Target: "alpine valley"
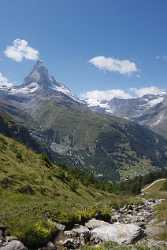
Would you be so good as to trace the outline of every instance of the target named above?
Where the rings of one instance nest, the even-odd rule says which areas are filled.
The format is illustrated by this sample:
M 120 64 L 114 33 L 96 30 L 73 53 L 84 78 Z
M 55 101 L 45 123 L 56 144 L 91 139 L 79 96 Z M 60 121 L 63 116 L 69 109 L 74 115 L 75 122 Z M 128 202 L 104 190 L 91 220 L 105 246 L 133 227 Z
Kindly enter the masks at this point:
M 14 85 L 6 81 L 0 82 L 0 132 L 21 141 L 34 150 L 38 152 L 44 152 L 48 154 L 49 158 L 57 163 L 72 167 L 78 168 L 92 173 L 98 177 L 117 180 L 135 176 L 140 174 L 144 175 L 152 170 L 167 167 L 167 140 L 162 135 L 166 134 L 167 126 L 165 126 L 167 97 L 166 92 L 158 96 L 149 95 L 141 98 L 125 100 L 121 99 L 113 99 L 107 104 L 110 108 L 110 114 L 99 107 L 89 107 L 86 103 L 78 98 L 63 84 L 56 81 L 54 77 L 49 75 L 48 70 L 42 61 L 37 61 L 29 75 L 25 79 L 23 84 L 19 85 Z M 152 130 L 142 125 L 148 125 Z

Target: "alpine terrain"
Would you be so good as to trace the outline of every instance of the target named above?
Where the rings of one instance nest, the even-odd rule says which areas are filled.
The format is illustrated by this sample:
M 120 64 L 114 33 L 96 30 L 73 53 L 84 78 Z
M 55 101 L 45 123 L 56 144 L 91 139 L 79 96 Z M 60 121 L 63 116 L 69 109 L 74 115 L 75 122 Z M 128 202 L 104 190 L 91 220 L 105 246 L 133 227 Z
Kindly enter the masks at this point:
M 51 160 L 69 166 L 87 170 L 96 176 L 111 179 L 119 179 L 140 174 L 144 174 L 154 169 L 167 167 L 167 140 L 148 129 L 126 119 L 120 118 L 100 112 L 91 111 L 89 107 L 83 102 L 78 99 L 65 85 L 56 81 L 54 77 L 49 74 L 48 70 L 42 61 L 37 61 L 29 75 L 25 79 L 23 84 L 19 85 L 14 85 L 6 81 L 0 83 L 0 112 L 6 117 L 18 128 L 25 130 L 28 136 L 24 138 L 21 133 L 12 132 L 15 139 L 19 138 L 32 148 L 39 152 L 47 152 Z M 159 96 L 157 100 L 152 96 L 144 97 L 138 100 L 123 100 L 113 99 L 110 106 L 118 110 L 112 113 L 124 117 L 130 114 L 132 121 L 138 118 L 137 112 L 132 109 L 136 107 L 143 107 L 142 113 L 143 119 L 148 120 L 146 113 L 148 105 L 152 106 L 158 101 L 161 106 L 160 99 L 165 99 L 165 96 Z M 152 119 L 154 119 L 154 113 L 152 113 Z M 0 127 L 3 126 L 1 121 Z
M 147 126 L 153 130 L 154 131 L 167 138 L 167 127 L 166 123 L 167 105 L 167 92 L 165 91 L 160 92 L 162 93 L 152 94 L 147 94 L 140 97 L 129 98 L 125 99 L 117 98 L 112 98 L 109 100 L 105 100 L 105 98 L 102 100 L 93 100 L 97 102 L 93 103 L 91 99 L 87 98 L 85 100 L 90 108 L 101 113 L 105 113 L 137 122 L 138 124 Z

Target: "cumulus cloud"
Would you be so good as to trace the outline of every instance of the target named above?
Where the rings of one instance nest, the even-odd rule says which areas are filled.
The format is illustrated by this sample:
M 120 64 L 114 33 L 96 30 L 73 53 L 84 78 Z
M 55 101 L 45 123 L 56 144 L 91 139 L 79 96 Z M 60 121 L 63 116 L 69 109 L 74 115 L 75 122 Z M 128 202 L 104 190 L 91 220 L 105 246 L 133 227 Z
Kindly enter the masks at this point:
M 125 59 L 126 60 L 122 60 L 111 57 L 98 56 L 90 59 L 89 62 L 99 69 L 102 70 L 113 72 L 117 72 L 121 74 L 126 74 L 128 75 L 134 73 L 138 71 L 137 65 L 133 62 L 129 60 Z
M 81 95 L 81 98 L 85 100 L 88 104 L 90 106 L 99 106 L 108 107 L 105 105 L 107 105 L 106 103 L 114 98 L 127 99 L 131 98 L 135 98 L 142 97 L 148 94 L 156 95 L 158 94 L 162 94 L 166 93 L 166 92 L 157 87 L 153 86 L 150 87 L 138 88 L 132 88 L 126 91 L 120 89 L 102 90 L 97 90 L 89 91 Z
M 39 59 L 39 54 L 38 50 L 35 49 L 29 46 L 28 41 L 20 39 L 15 39 L 12 43 L 12 45 L 7 47 L 4 52 L 5 55 L 9 58 L 17 62 L 21 62 L 24 59 L 32 60 L 36 60 Z

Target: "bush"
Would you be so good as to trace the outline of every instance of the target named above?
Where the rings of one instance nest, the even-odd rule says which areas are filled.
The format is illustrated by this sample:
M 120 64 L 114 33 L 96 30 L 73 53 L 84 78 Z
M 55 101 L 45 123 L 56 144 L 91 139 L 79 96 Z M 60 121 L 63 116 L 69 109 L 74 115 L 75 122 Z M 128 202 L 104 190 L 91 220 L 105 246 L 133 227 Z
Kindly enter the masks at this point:
M 28 248 L 29 249 L 38 249 L 38 248 L 43 246 L 49 241 L 53 238 L 54 235 L 57 231 L 55 224 L 49 221 L 45 222 L 40 221 L 35 224 L 31 225 L 25 232 L 21 239 L 23 242 Z
M 21 152 L 19 151 L 17 151 L 16 154 L 16 158 L 20 160 L 21 161 L 23 161 L 23 157 Z
M 52 165 L 52 164 L 47 154 L 43 153 L 42 156 L 42 160 L 46 163 L 44 164 L 48 167 L 51 167 Z

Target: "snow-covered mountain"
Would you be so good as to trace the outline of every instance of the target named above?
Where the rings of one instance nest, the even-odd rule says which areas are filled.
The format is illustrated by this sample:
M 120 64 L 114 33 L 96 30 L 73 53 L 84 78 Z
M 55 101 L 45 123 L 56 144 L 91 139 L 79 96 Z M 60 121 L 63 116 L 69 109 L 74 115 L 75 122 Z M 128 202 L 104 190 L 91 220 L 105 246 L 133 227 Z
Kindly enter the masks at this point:
M 0 90 L 9 91 L 13 86 L 13 84 L 9 82 L 7 78 L 6 77 L 1 74 L 3 73 L 0 73 Z
M 119 117 L 131 120 L 143 125 L 149 126 L 150 128 L 163 135 L 167 136 L 167 119 L 166 121 L 167 113 L 167 91 L 161 91 L 161 92 L 153 94 L 154 93 L 139 96 L 139 97 L 128 97 L 123 98 L 119 97 L 111 97 L 111 99 L 107 98 L 107 100 L 102 98 L 98 99 L 93 99 L 86 98 L 85 100 L 90 108 L 95 111 L 102 112 Z
M 162 91 L 161 93 L 155 94 L 147 94 L 140 97 L 129 97 L 125 98 L 117 97 L 111 97 L 111 99 L 103 99 L 91 100 L 87 98 L 85 100 L 90 108 L 103 112 L 122 117 L 130 119 L 133 119 L 142 115 L 150 109 L 163 102 L 166 96 L 167 96 L 167 92 Z
M 9 96 L 16 96 L 24 98 L 30 98 L 30 96 L 45 94 L 44 95 L 51 93 L 50 94 L 62 95 L 64 98 L 67 97 L 77 102 L 81 102 L 80 101 L 77 97 L 72 94 L 71 90 L 64 85 L 64 84 L 57 82 L 53 76 L 50 76 L 46 67 L 43 62 L 44 61 L 38 60 L 40 61 L 37 61 L 33 68 L 31 72 L 25 79 L 23 84 L 19 85 L 15 85 L 11 83 L 8 82 L 7 78 L 6 78 L 1 75 L 0 78 L 0 91 L 2 95 L 2 92 Z
M 124 93 L 120 90 L 110 92 L 111 98 L 100 98 L 96 97 L 96 94 L 92 99 L 88 98 L 82 101 L 74 95 L 70 89 L 63 84 L 57 81 L 54 77 L 49 74 L 48 70 L 42 61 L 37 61 L 29 75 L 25 79 L 23 84 L 19 85 L 12 84 L 0 73 L 0 97 L 1 103 L 7 105 L 6 109 L 13 113 L 16 116 L 20 116 L 21 112 L 26 112 L 31 115 L 37 107 L 44 101 L 54 101 L 56 105 L 76 105 L 80 109 L 87 108 L 86 105 L 80 105 L 87 103 L 88 107 L 95 111 L 127 119 L 149 127 L 153 130 L 167 137 L 167 119 L 166 121 L 167 113 L 167 92 L 163 91 L 156 91 L 138 96 L 133 96 Z

